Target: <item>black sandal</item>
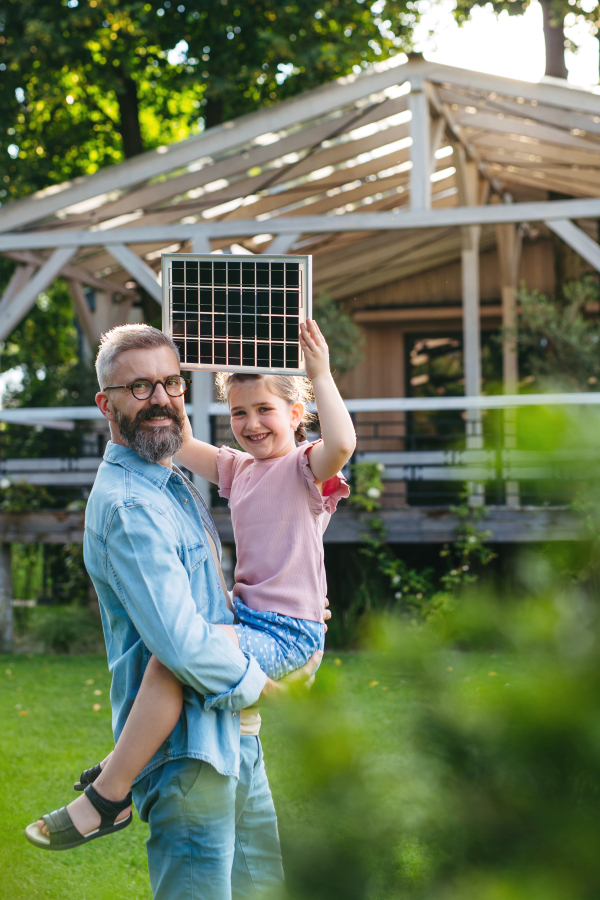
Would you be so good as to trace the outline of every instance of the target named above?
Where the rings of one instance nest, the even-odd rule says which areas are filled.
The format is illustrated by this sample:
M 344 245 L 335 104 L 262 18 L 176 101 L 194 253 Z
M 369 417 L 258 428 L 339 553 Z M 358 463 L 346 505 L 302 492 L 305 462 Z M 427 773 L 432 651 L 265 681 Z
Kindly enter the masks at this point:
M 98 778 L 102 771 L 100 763 L 92 767 L 82 771 L 79 781 L 74 784 L 74 791 L 84 791 L 87 785 L 91 784 Z
M 132 823 L 132 813 L 122 821 L 115 823 L 116 817 L 132 803 L 131 791 L 123 801 L 111 801 L 99 795 L 90 783 L 85 789 L 85 793 L 96 810 L 100 813 L 101 821 L 100 827 L 84 836 L 76 829 L 65 806 L 42 817 L 49 829 L 49 836 L 44 835 L 34 822 L 25 829 L 25 835 L 28 841 L 37 847 L 48 850 L 66 850 L 75 848 L 96 839 L 124 829 Z

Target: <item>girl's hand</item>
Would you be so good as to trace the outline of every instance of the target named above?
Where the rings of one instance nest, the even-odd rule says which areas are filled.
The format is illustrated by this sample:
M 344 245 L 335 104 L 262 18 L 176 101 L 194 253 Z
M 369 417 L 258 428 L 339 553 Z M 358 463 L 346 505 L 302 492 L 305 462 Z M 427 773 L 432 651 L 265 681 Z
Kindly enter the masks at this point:
M 307 374 L 308 378 L 312 380 L 318 376 L 324 374 L 330 374 L 329 350 L 326 342 L 315 320 L 311 319 L 307 319 L 305 324 L 300 324 L 300 344 L 304 355 Z

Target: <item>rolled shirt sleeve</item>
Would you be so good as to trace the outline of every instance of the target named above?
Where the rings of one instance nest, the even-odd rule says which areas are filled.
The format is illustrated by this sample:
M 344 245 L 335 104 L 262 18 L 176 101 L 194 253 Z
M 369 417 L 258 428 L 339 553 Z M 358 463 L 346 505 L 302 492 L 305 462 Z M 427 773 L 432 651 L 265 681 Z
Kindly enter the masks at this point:
M 107 536 L 107 575 L 145 645 L 151 653 L 181 680 L 205 697 L 205 708 L 215 707 L 233 711 L 244 709 L 257 700 L 267 680 L 255 659 L 235 646 L 221 629 L 208 623 L 198 611 L 192 595 L 188 573 L 179 555 L 180 547 L 173 527 L 164 513 L 152 506 L 137 504 L 116 510 Z

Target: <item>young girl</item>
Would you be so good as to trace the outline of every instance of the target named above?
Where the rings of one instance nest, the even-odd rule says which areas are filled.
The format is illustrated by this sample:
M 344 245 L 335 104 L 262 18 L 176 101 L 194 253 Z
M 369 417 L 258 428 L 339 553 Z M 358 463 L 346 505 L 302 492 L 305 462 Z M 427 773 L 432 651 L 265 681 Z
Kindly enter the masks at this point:
M 220 495 L 229 499 L 237 553 L 233 599 L 236 625 L 219 625 L 242 650 L 252 654 L 269 677 L 277 679 L 303 666 L 324 645 L 326 593 L 322 535 L 339 500 L 350 492 L 340 472 L 355 448 L 354 427 L 330 372 L 328 347 L 315 321 L 309 319 L 301 329 L 300 340 L 319 415 L 322 439 L 312 444 L 306 442 L 304 401 L 310 398 L 310 387 L 303 379 L 285 375 L 220 374 L 219 385 L 230 406 L 232 432 L 242 451 L 224 447 L 219 449 L 194 439 L 187 422 L 187 435 L 177 460 L 201 477 L 218 485 Z M 80 789 L 91 782 L 102 799 L 117 801 L 129 794 L 130 786 L 174 728 L 182 709 L 182 686 L 176 677 L 152 656 L 131 712 L 114 751 L 100 764 L 82 774 Z M 110 830 L 103 824 L 99 834 L 90 834 L 100 827 L 100 815 L 84 795 L 66 807 L 76 830 L 92 839 Z M 36 845 L 58 850 L 50 845 L 46 823 L 43 819 L 27 829 L 27 836 Z M 130 822 L 130 809 L 126 807 L 114 821 L 123 827 Z

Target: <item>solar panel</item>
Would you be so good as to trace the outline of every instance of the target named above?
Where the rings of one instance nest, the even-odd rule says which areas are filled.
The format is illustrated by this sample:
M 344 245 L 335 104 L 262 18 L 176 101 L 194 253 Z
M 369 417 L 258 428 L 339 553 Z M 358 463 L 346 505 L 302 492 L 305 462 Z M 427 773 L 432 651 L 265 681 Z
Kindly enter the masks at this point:
M 267 373 L 305 374 L 303 355 L 299 343 L 299 327 L 311 314 L 311 256 L 271 256 L 178 254 L 162 254 L 163 314 L 163 331 L 171 336 L 180 349 L 182 369 L 194 370 Z

